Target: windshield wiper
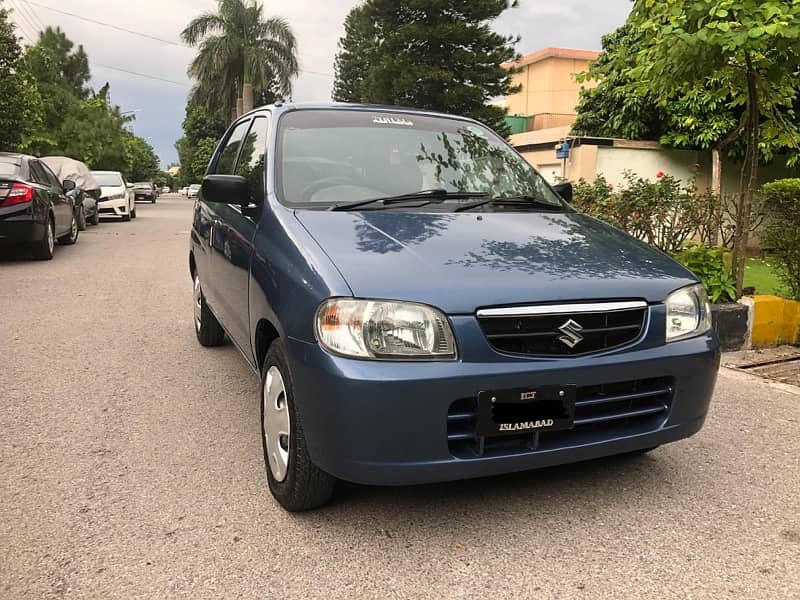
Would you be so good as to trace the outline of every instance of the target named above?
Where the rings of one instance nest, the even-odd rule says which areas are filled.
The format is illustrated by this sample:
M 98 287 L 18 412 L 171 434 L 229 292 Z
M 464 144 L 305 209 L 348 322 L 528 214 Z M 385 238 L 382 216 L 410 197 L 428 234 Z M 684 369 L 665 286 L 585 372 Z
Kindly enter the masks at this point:
M 499 196 L 473 203 L 461 206 L 455 209 L 454 212 L 462 212 L 488 205 L 505 206 L 542 209 L 546 210 L 557 211 L 563 210 L 563 205 L 557 205 L 533 196 L 523 195 L 514 195 L 512 196 Z
M 444 189 L 430 189 L 412 193 L 393 196 L 382 197 L 348 203 L 334 205 L 330 207 L 329 211 L 348 211 L 374 204 L 382 203 L 385 206 L 415 201 L 426 201 L 426 203 L 439 202 L 455 199 L 486 198 L 490 194 L 483 192 L 451 192 Z

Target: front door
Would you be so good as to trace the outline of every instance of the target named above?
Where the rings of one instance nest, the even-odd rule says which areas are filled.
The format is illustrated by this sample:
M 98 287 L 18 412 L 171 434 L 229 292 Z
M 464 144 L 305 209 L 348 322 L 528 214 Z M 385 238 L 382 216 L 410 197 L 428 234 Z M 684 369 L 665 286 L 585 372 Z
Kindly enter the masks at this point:
M 224 322 L 229 334 L 244 353 L 252 357 L 250 338 L 249 297 L 250 265 L 258 217 L 264 201 L 265 185 L 265 159 L 270 120 L 265 113 L 254 117 L 247 133 L 241 140 L 241 149 L 232 169 L 224 173 L 238 175 L 247 179 L 250 195 L 249 206 L 242 206 L 223 204 L 215 205 L 218 219 L 214 232 L 213 250 L 211 254 L 212 276 L 219 289 L 218 315 Z M 217 173 L 223 174 L 218 168 Z

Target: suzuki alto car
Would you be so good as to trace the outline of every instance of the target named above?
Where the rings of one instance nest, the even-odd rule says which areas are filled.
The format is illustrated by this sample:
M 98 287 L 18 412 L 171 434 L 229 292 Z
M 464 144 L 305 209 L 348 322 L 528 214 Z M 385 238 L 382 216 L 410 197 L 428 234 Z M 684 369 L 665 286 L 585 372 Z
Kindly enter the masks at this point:
M 258 109 L 235 121 L 215 151 L 194 208 L 189 265 L 194 287 L 194 324 L 199 343 L 211 347 L 230 339 L 261 379 L 262 442 L 268 486 L 282 507 L 294 511 L 321 506 L 331 497 L 337 479 L 366 484 L 405 485 L 509 473 L 625 453 L 639 453 L 692 435 L 702 427 L 714 388 L 720 357 L 705 291 L 690 272 L 659 251 L 570 207 L 570 185 L 559 185 L 560 195 L 506 142 L 480 123 L 464 118 L 396 108 L 341 105 L 277 105 Z

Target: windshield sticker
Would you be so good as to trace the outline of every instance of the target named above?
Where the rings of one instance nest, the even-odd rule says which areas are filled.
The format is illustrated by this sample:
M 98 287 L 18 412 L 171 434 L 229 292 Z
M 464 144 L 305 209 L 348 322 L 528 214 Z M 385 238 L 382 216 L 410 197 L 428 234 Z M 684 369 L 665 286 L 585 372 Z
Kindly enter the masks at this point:
M 373 123 L 378 124 L 394 125 L 405 126 L 414 126 L 414 123 L 404 118 L 396 117 L 377 117 L 373 119 Z

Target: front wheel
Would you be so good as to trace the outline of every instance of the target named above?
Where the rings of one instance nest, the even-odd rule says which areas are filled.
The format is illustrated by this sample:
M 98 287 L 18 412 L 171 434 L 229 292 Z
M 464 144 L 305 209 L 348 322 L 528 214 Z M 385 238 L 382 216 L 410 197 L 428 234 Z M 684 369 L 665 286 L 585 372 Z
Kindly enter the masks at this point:
M 136 210 L 134 207 L 130 212 L 130 216 L 132 219 L 136 219 L 137 217 Z
M 85 209 L 82 205 L 79 209 L 78 214 L 77 222 L 79 231 L 85 231 L 87 227 L 87 219 Z
M 92 225 L 97 226 L 100 222 L 99 207 L 96 207 L 95 210 L 94 214 L 92 216 L 89 221 Z
M 71 245 L 75 244 L 78 238 L 79 233 L 79 229 L 78 222 L 73 211 L 70 229 L 69 233 L 63 236 L 58 238 L 59 244 L 64 245 Z
M 270 347 L 263 365 L 261 404 L 262 446 L 269 488 L 274 497 L 285 510 L 292 512 L 311 510 L 327 503 L 333 495 L 336 479 L 316 466 L 309 457 L 303 426 L 297 411 L 292 380 L 282 342 L 277 339 Z

